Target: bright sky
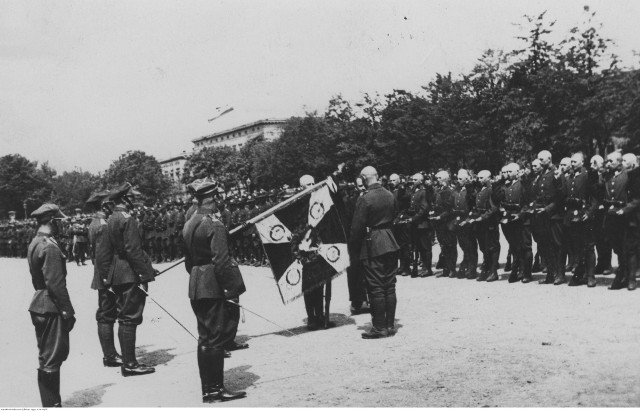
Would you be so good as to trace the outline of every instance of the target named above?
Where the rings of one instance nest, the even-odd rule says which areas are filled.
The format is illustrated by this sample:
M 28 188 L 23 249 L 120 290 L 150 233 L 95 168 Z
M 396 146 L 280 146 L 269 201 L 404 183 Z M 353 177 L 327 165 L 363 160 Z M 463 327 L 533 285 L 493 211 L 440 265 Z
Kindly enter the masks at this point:
M 358 101 L 364 92 L 386 94 L 395 88 L 417 91 L 439 72 L 456 74 L 470 69 L 485 48 L 512 49 L 522 46 L 514 37 L 523 33 L 513 23 L 521 22 L 524 14 L 536 15 L 545 10 L 557 21 L 557 38 L 563 38 L 570 28 L 584 20 L 583 5 L 589 4 L 603 26 L 602 33 L 617 42 L 616 52 L 627 66 L 638 67 L 639 58 L 632 53 L 640 48 L 640 1 L 537 1 L 533 0 L 455 1 L 305 1 L 301 0 L 245 1 L 57 1 L 1 0 L 0 5 L 0 156 L 16 152 L 39 162 L 48 161 L 59 172 L 79 168 L 93 172 L 104 171 L 114 159 L 128 150 L 142 150 L 161 160 L 192 148 L 191 139 L 264 118 L 285 118 L 313 110 L 324 111 L 330 98 L 338 92 L 351 101 Z M 207 122 L 218 106 L 231 105 L 236 110 L 211 123 Z

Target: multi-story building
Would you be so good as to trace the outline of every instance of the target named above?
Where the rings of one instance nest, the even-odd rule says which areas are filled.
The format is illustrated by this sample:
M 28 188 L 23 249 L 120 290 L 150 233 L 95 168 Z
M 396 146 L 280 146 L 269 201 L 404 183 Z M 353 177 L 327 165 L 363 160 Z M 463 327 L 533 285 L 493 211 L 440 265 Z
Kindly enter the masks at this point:
M 268 140 L 279 138 L 283 131 L 283 124 L 287 121 L 283 119 L 265 119 L 219 132 L 194 139 L 192 141 L 194 145 L 194 151 L 199 151 L 207 147 L 219 147 L 226 146 L 231 147 L 235 150 L 239 150 L 250 140 L 261 136 Z
M 184 166 L 188 157 L 184 150 L 182 154 L 160 161 L 159 161 L 162 171 L 165 176 L 172 184 L 172 189 L 168 199 L 174 200 L 186 198 L 186 187 L 182 184 L 181 179 L 184 172 Z
M 287 121 L 283 119 L 264 119 L 198 138 L 192 140 L 194 146 L 192 151 L 196 152 L 208 147 L 221 147 L 226 146 L 231 147 L 235 150 L 239 150 L 249 141 L 254 138 L 263 137 L 267 140 L 277 139 L 283 133 L 283 124 Z M 188 157 L 187 152 L 183 151 L 183 153 L 161 161 L 159 161 L 163 173 L 173 184 L 173 188 L 172 193 L 168 196 L 168 200 L 186 199 L 186 186 L 180 182 L 184 172 L 184 166 Z

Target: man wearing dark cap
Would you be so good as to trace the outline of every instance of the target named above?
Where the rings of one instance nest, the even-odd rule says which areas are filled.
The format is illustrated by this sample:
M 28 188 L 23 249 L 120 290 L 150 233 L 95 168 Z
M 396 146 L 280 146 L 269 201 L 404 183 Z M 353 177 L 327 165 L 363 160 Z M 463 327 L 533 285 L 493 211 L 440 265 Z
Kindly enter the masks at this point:
M 111 266 L 102 275 L 101 281 L 106 288 L 110 287 L 116 295 L 119 328 L 118 333 L 122 355 L 122 363 L 121 370 L 123 376 L 132 376 L 153 373 L 156 369 L 137 362 L 135 354 L 136 329 L 142 322 L 146 296 L 145 292 L 138 288 L 139 284 L 146 289 L 147 283 L 154 280 L 155 272 L 151 264 L 150 259 L 143 251 L 141 245 L 141 236 L 136 219 L 131 216 L 128 207 L 133 207 L 127 196 L 131 186 L 128 182 L 112 191 L 106 199 L 107 207 L 112 213 L 107 222 L 107 232 L 109 245 L 112 253 Z
M 208 403 L 228 401 L 244 397 L 246 392 L 228 392 L 224 386 L 224 348 L 229 339 L 225 329 L 228 313 L 226 300 L 238 298 L 246 289 L 237 263 L 229 254 L 227 230 L 214 214 L 215 206 L 214 196 L 218 184 L 208 179 L 201 179 L 193 182 L 188 187 L 198 201 L 198 208 L 186 223 L 182 233 L 185 246 L 185 267 L 190 276 L 188 295 L 197 321 L 199 337 L 197 351 L 197 357 L 202 390 L 203 403 Z
M 109 191 L 105 190 L 94 194 L 87 200 L 86 205 L 97 210 L 88 229 L 89 242 L 93 251 L 92 260 L 94 267 L 94 274 L 91 288 L 98 291 L 98 307 L 96 314 L 98 336 L 103 353 L 103 366 L 108 367 L 122 367 L 122 357 L 117 353 L 114 342 L 114 324 L 118 316 L 116 295 L 104 283 L 102 279 L 107 277 L 113 257 L 113 251 L 110 246 L 107 230 L 107 214 L 99 209 L 103 200 L 109 195 Z
M 60 367 L 67 358 L 69 353 L 69 334 L 75 323 L 74 311 L 66 285 L 66 267 L 65 257 L 54 238 L 60 231 L 59 219 L 66 217 L 55 204 L 44 204 L 30 215 L 37 219 L 39 226 L 36 236 L 31 242 L 28 249 L 28 262 L 33 284 L 36 291 L 32 299 L 29 309 L 35 330 L 39 352 L 38 385 L 43 407 L 61 407 L 60 384 Z

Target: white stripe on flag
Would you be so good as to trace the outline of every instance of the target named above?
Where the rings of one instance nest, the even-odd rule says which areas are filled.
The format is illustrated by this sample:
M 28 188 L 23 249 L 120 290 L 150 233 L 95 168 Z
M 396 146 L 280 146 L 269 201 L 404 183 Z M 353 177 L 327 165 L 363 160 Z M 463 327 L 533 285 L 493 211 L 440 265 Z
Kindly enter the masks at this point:
M 273 214 L 262 220 L 254 224 L 260 236 L 263 244 L 278 244 L 290 242 L 292 235 L 290 230 Z
M 299 260 L 295 260 L 286 270 L 278 282 L 279 289 L 284 303 L 285 304 L 289 303 L 302 294 L 302 282 L 303 266 Z
M 341 273 L 343 271 L 350 265 L 350 261 L 348 253 L 347 244 L 343 243 L 338 243 L 334 244 L 321 244 L 318 249 L 318 254 L 322 256 L 336 271 L 337 273 Z
M 310 226 L 314 227 L 318 224 L 333 205 L 333 202 L 330 195 L 329 189 L 326 185 L 321 188 L 311 193 L 309 201 L 309 209 L 308 222 Z

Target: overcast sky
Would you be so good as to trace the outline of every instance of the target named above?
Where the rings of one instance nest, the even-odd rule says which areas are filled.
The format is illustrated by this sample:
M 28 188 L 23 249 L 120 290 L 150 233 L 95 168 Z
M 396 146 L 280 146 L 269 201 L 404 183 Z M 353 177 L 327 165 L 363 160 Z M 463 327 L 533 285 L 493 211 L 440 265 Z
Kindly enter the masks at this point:
M 0 156 L 16 152 L 39 162 L 47 161 L 59 172 L 76 168 L 93 172 L 104 171 L 114 159 L 127 150 L 141 150 L 161 160 L 192 148 L 191 139 L 264 118 L 285 118 L 313 110 L 324 111 L 331 97 L 339 92 L 350 101 L 358 101 L 364 92 L 386 94 L 395 88 L 417 91 L 438 73 L 468 71 L 486 48 L 509 50 L 522 46 L 514 37 L 522 34 L 513 23 L 522 22 L 524 14 L 536 15 L 545 10 L 557 23 L 556 39 L 564 38 L 569 28 L 584 20 L 583 5 L 588 4 L 603 24 L 602 34 L 615 40 L 624 65 L 638 67 L 639 58 L 633 56 L 633 50 L 640 50 L 640 1 L 424 1 L 192 1 L 48 1 L 2 0 L 0 4 Z M 229 104 L 236 110 L 208 124 L 216 106 Z

